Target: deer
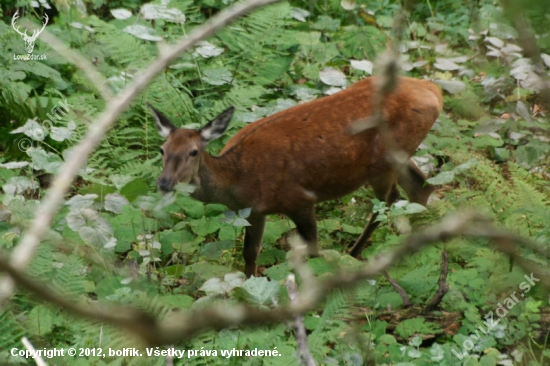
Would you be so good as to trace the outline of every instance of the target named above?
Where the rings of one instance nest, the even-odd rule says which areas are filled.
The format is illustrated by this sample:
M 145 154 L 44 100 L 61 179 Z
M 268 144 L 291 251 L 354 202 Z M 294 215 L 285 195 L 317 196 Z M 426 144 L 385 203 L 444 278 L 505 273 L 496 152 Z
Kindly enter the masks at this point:
M 234 113 L 234 107 L 230 107 L 199 129 L 178 128 L 164 115 L 148 104 L 160 135 L 167 140 L 160 148 L 163 170 L 156 184 L 163 193 L 172 191 L 177 183 L 188 183 L 196 187 L 191 196 L 205 203 L 220 203 L 232 210 L 252 208 L 247 220 L 251 224 L 245 228 L 243 254 L 246 278 L 257 275 L 256 260 L 260 252 L 266 216 L 270 214 L 283 214 L 294 222 L 298 234 L 305 243 L 309 257 L 319 255 L 315 209 L 316 203 L 340 198 L 370 184 L 376 198 L 390 205 L 400 197 L 397 185 L 402 187 L 410 201 L 426 206 L 434 187 L 426 182 L 426 177 L 411 158 L 430 130 L 443 109 L 442 90 L 431 81 L 399 76 L 397 88 L 383 100 L 382 113 L 396 146 L 407 155 L 403 170 L 386 157 L 390 149 L 381 137 L 377 128 L 368 128 L 353 134 L 353 123 L 372 117 L 374 97 L 377 90 L 376 75 L 361 80 L 341 91 L 279 112 L 249 124 L 240 130 L 230 139 L 216 157 L 204 151 L 209 142 L 223 135 Z M 349 254 L 358 258 L 378 225 L 374 213 L 352 248 Z

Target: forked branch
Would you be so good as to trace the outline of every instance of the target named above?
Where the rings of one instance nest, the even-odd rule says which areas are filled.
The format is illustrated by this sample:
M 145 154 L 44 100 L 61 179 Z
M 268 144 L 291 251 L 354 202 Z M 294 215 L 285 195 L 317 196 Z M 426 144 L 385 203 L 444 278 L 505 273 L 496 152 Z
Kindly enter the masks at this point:
M 0 271 L 6 272 L 22 287 L 32 292 L 42 299 L 63 308 L 72 313 L 92 320 L 105 322 L 133 334 L 148 345 L 166 345 L 182 343 L 203 332 L 211 329 L 218 330 L 234 326 L 251 326 L 295 319 L 296 315 L 315 309 L 325 300 L 332 290 L 349 288 L 361 281 L 369 278 L 388 268 L 398 260 L 426 246 L 436 244 L 457 237 L 467 236 L 471 237 L 491 239 L 497 250 L 507 253 L 522 267 L 540 280 L 540 284 L 550 289 L 550 277 L 547 272 L 531 261 L 523 259 L 518 252 L 521 246 L 533 249 L 539 246 L 529 240 L 495 227 L 477 213 L 470 212 L 454 215 L 446 218 L 440 223 L 406 238 L 401 246 L 394 251 L 380 256 L 359 270 L 351 271 L 342 271 L 332 276 L 320 279 L 313 279 L 300 289 L 300 299 L 285 306 L 274 309 L 263 310 L 246 306 L 215 307 L 187 312 L 183 312 L 163 321 L 141 310 L 119 306 L 102 306 L 95 302 L 90 304 L 80 305 L 58 294 L 40 281 L 30 278 L 4 260 L 0 258 Z M 545 259 L 550 259 L 548 254 L 541 251 Z

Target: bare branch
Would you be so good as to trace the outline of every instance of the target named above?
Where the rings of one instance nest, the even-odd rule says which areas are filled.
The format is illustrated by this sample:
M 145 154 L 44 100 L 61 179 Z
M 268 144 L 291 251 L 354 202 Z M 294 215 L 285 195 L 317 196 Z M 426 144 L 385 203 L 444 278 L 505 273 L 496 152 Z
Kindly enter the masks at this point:
M 47 193 L 38 209 L 29 229 L 22 238 L 19 244 L 14 250 L 12 256 L 12 264 L 17 268 L 23 269 L 29 264 L 42 238 L 49 228 L 53 217 L 62 202 L 63 198 L 75 176 L 82 167 L 88 156 L 104 138 L 106 132 L 114 122 L 135 98 L 149 83 L 152 79 L 177 57 L 197 42 L 210 36 L 231 21 L 259 7 L 276 2 L 278 0 L 248 0 L 223 10 L 209 20 L 202 26 L 197 28 L 186 37 L 174 45 L 161 51 L 156 60 L 147 69 L 137 73 L 133 81 L 118 95 L 109 101 L 105 109 L 95 122 L 91 124 L 83 140 L 74 149 L 56 177 L 51 188 Z M 0 304 L 4 303 L 13 293 L 13 282 L 8 278 L 2 278 L 0 282 Z
M 298 276 L 302 282 L 304 287 L 315 287 L 319 285 L 311 270 L 304 261 L 306 257 L 307 253 L 307 247 L 306 243 L 302 240 L 300 236 L 294 235 L 288 240 L 292 250 L 289 257 L 289 262 L 294 271 Z
M 298 354 L 301 361 L 303 365 L 308 366 L 316 366 L 316 362 L 311 354 L 307 341 L 307 336 L 302 315 L 296 315 L 293 320 L 292 325 L 293 325 L 298 346 Z M 287 279 L 286 284 L 287 291 L 290 299 L 291 303 L 295 303 L 299 301 L 299 293 L 296 284 L 294 275 L 290 274 Z
M 448 273 L 448 257 L 447 253 L 444 249 L 442 252 L 442 260 L 440 276 L 438 282 L 438 288 L 436 292 L 432 298 L 425 307 L 424 312 L 428 312 L 433 310 L 438 306 L 449 289 L 449 285 L 446 281 Z
M 408 295 L 404 289 L 391 277 L 387 271 L 387 270 L 380 271 L 383 275 L 388 281 L 395 289 L 401 297 L 403 302 L 403 306 L 406 308 L 410 307 L 413 305 Z
M 27 276 L 10 264 L 5 258 L 0 258 L 0 270 L 6 272 L 20 286 L 36 295 L 41 299 L 65 309 L 75 315 L 97 321 L 105 322 L 111 325 L 122 327 L 131 332 L 135 332 L 142 338 L 147 341 L 146 333 L 151 332 L 155 333 L 156 325 L 156 319 L 151 315 L 139 310 L 127 307 L 115 306 L 106 306 L 100 307 L 96 306 L 92 303 L 84 305 L 77 304 L 72 299 L 68 299 L 43 283 Z
M 295 318 L 299 314 L 316 309 L 332 290 L 348 288 L 388 268 L 399 259 L 428 245 L 434 244 L 456 237 L 466 236 L 491 239 L 498 250 L 509 253 L 520 266 L 537 276 L 543 285 L 550 289 L 550 276 L 536 264 L 530 261 L 523 260 L 517 252 L 518 244 L 531 247 L 537 246 L 528 240 L 494 227 L 489 221 L 473 211 L 447 217 L 440 223 L 408 237 L 404 241 L 396 250 L 378 257 L 363 268 L 355 271 L 342 271 L 332 276 L 318 280 L 318 286 L 303 287 L 298 300 L 280 308 L 264 310 L 247 306 L 220 306 L 177 314 L 162 322 L 152 315 L 137 309 L 120 306 L 100 306 L 95 301 L 82 306 L 60 295 L 41 282 L 30 278 L 4 260 L 0 258 L 0 270 L 6 272 L 21 286 L 37 295 L 42 299 L 61 307 L 76 315 L 103 322 L 120 328 L 138 337 L 149 345 L 167 345 L 185 342 L 198 334 L 211 329 L 218 330 L 234 326 L 248 326 L 285 321 Z M 548 255 L 543 256 L 548 259 Z

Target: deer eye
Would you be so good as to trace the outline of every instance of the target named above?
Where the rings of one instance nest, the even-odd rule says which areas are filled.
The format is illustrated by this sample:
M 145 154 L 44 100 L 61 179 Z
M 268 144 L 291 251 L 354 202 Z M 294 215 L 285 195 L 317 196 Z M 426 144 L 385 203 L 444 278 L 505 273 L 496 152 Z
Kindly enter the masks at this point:
M 164 151 L 161 147 L 159 150 L 159 151 L 161 155 L 164 155 Z
M 193 150 L 188 154 L 192 157 L 193 157 L 197 156 L 198 152 L 198 150 L 196 149 L 194 150 Z

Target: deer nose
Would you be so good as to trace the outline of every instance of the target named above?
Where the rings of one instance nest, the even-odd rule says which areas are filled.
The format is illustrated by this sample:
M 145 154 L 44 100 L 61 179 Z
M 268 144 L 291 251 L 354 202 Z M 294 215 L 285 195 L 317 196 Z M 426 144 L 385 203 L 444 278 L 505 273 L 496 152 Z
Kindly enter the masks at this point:
M 162 177 L 160 178 L 159 178 L 157 182 L 158 186 L 163 193 L 166 193 L 171 191 L 173 187 L 173 184 L 171 180 L 167 178 Z

